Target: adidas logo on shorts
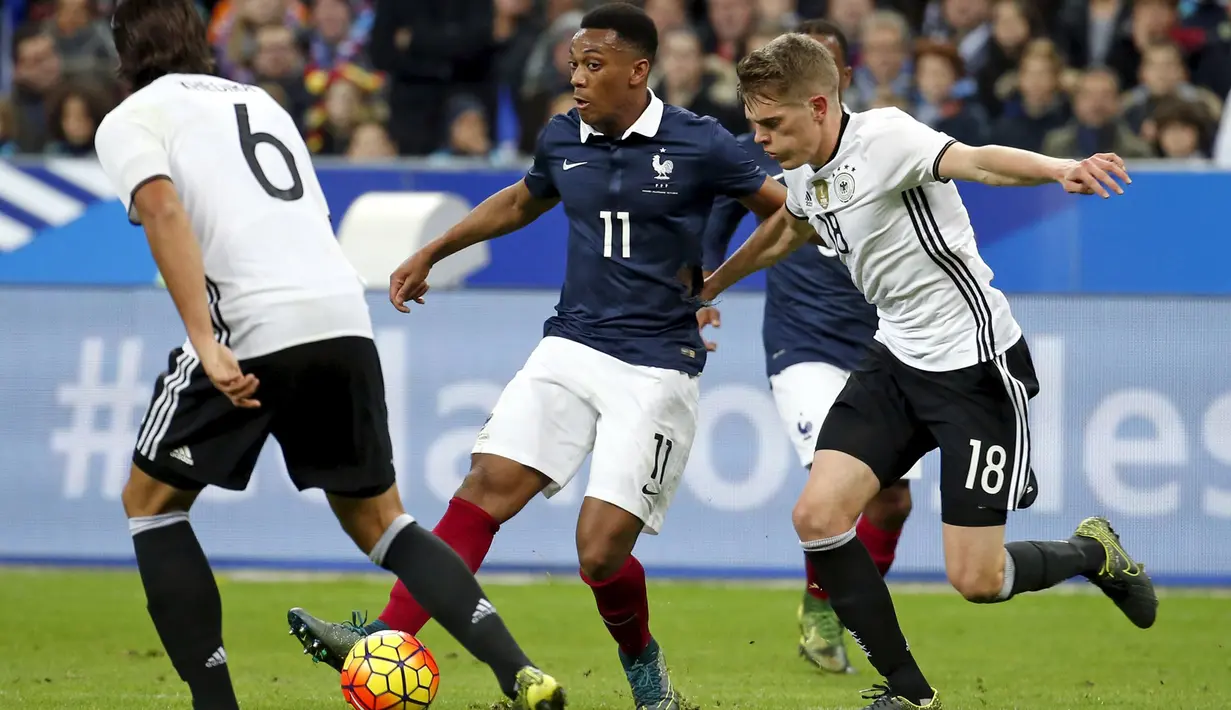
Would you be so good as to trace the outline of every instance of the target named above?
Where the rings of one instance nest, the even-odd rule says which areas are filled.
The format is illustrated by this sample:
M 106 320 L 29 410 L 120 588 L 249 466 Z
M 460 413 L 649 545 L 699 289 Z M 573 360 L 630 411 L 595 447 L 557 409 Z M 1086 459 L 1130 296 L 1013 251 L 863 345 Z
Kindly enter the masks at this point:
M 173 458 L 189 466 L 195 465 L 190 451 L 187 446 L 181 446 L 171 451 L 169 455 Z

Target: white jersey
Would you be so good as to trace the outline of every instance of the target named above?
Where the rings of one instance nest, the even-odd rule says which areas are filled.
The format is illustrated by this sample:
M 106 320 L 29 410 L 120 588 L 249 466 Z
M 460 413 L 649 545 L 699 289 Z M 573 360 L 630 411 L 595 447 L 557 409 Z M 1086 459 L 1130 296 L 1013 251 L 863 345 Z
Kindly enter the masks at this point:
M 1022 336 L 1004 295 L 990 285 L 993 273 L 978 253 L 973 228 L 956 186 L 936 176 L 941 155 L 955 141 L 893 107 L 851 114 L 845 122 L 834 156 L 819 170 L 807 165 L 786 172 L 787 208 L 796 218 L 806 219 L 846 265 L 856 286 L 878 310 L 879 324 L 875 337 L 905 364 L 927 371 L 950 371 L 994 359 Z
M 343 254 L 332 229 L 328 207 L 311 163 L 311 156 L 291 117 L 263 89 L 205 75 L 166 75 L 134 93 L 104 118 L 97 131 L 95 152 L 134 224 L 140 223 L 131 198 L 148 181 L 164 177 L 172 180 L 183 202 L 202 253 L 215 336 L 244 360 L 301 344 L 345 336 L 372 337 L 372 326 L 360 277 Z

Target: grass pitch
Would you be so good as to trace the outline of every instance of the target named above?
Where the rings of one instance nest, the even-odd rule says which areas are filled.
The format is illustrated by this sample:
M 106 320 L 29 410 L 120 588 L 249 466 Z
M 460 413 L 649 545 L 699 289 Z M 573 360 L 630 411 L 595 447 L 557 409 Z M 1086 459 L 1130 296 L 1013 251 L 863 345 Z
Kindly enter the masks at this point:
M 1088 708 L 1195 710 L 1231 708 L 1231 598 L 1174 592 L 1163 598 L 1156 627 L 1137 631 L 1102 595 L 1053 592 L 1025 596 L 1006 605 L 976 606 L 952 593 L 899 590 L 897 610 L 919 661 L 949 708 L 975 710 L 1081 710 Z M 4 621 L 0 638 L 0 708 L 166 710 L 191 707 L 188 694 L 163 653 L 146 611 L 140 581 L 134 572 L 0 570 L 0 608 Z M 651 585 L 652 628 L 665 649 L 678 686 L 701 708 L 731 710 L 836 710 L 862 707 L 858 691 L 878 681 L 855 646 L 860 674 L 846 677 L 821 676 L 796 657 L 794 619 L 800 593 L 794 588 L 658 583 Z M 382 609 L 391 577 L 296 578 L 220 574 L 229 662 L 244 710 L 345 710 L 334 671 L 311 664 L 287 632 L 285 610 L 298 604 L 315 613 L 344 618 L 352 608 Z M 583 586 L 570 580 L 529 584 L 486 584 L 492 599 L 534 661 L 567 684 L 573 709 L 631 709 L 632 705 L 612 644 L 594 610 L 592 596 Z M 432 710 L 486 710 L 499 695 L 493 677 L 432 623 L 421 635 L 442 666 L 442 687 Z

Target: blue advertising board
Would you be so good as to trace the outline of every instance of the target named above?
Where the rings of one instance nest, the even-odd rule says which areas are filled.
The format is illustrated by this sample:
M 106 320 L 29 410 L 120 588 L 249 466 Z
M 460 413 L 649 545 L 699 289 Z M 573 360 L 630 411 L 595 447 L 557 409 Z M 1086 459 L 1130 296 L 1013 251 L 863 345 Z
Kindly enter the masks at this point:
M 1110 200 L 1066 195 L 1058 186 L 1011 190 L 964 183 L 960 188 L 977 232 L 981 251 L 997 275 L 994 284 L 1009 293 L 1193 294 L 1231 294 L 1231 281 L 1224 266 L 1231 262 L 1231 240 L 1227 239 L 1225 204 L 1231 192 L 1231 172 L 1134 167 L 1134 181 L 1125 197 Z M 157 273 L 140 230 L 129 225 L 95 161 L 53 160 L 0 164 L 0 284 L 148 285 Z M 523 176 L 521 170 L 454 170 L 404 164 L 373 168 L 322 162 L 317 171 L 337 225 L 358 197 L 373 191 L 453 192 L 472 206 Z M 472 288 L 558 288 L 563 274 L 567 225 L 562 209 L 556 208 L 522 231 L 492 242 L 490 262 L 464 280 Z M 764 277 L 754 276 L 736 288 L 760 291 Z M 751 231 L 752 221 L 746 219 L 736 243 Z
M 1224 364 L 1231 345 L 1231 298 L 1014 296 L 1011 302 L 1029 337 L 1044 391 L 1032 404 L 1033 442 L 1041 494 L 1034 507 L 1011 518 L 1010 537 L 1064 538 L 1085 515 L 1107 515 L 1160 582 L 1231 583 L 1231 523 L 1231 369 Z M 182 340 L 182 330 L 166 292 L 155 289 L 9 287 L 0 290 L 0 486 L 0 561 L 115 563 L 130 559 L 131 544 L 119 499 L 137 426 L 167 351 Z M 763 376 L 760 293 L 727 296 L 719 346 L 701 380 L 701 421 L 681 490 L 659 536 L 642 538 L 637 551 L 652 573 L 762 577 L 799 575 L 801 557 L 789 516 L 805 476 L 790 448 Z M 503 387 L 535 345 L 556 295 L 540 291 L 471 290 L 437 294 L 407 316 L 396 313 L 378 293 L 370 297 L 383 362 L 401 490 L 409 511 L 433 525 L 465 473 L 473 439 Z M 247 492 L 205 492 L 192 516 L 205 548 L 216 560 L 236 564 L 365 569 L 368 563 L 336 526 L 320 492 L 298 494 L 287 480 L 276 445 L 269 445 Z M 578 481 L 548 502 L 540 499 L 502 529 L 491 552 L 489 570 L 575 570 L 574 525 L 585 481 Z M 924 481 L 914 484 L 915 513 L 907 526 L 895 570 L 900 578 L 943 578 L 936 454 L 926 458 Z

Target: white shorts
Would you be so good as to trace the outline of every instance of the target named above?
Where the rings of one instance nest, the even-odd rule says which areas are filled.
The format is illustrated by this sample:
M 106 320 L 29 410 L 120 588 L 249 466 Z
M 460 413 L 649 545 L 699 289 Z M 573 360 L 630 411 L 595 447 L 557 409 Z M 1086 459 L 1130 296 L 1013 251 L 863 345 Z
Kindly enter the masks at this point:
M 817 437 L 828 412 L 846 384 L 849 373 L 831 364 L 819 362 L 806 362 L 793 365 L 770 377 L 771 389 L 777 408 L 802 465 L 807 467 L 812 465 Z M 922 475 L 922 463 L 917 461 L 902 479 L 920 479 Z
M 576 342 L 558 337 L 545 337 L 503 391 L 477 439 L 472 452 L 497 455 L 538 470 L 553 481 L 544 492 L 549 498 L 569 483 L 589 453 L 593 452 L 586 495 L 616 505 L 643 520 L 647 534 L 657 534 L 685 469 L 696 430 L 699 395 L 698 377 L 674 370 L 629 364 Z

